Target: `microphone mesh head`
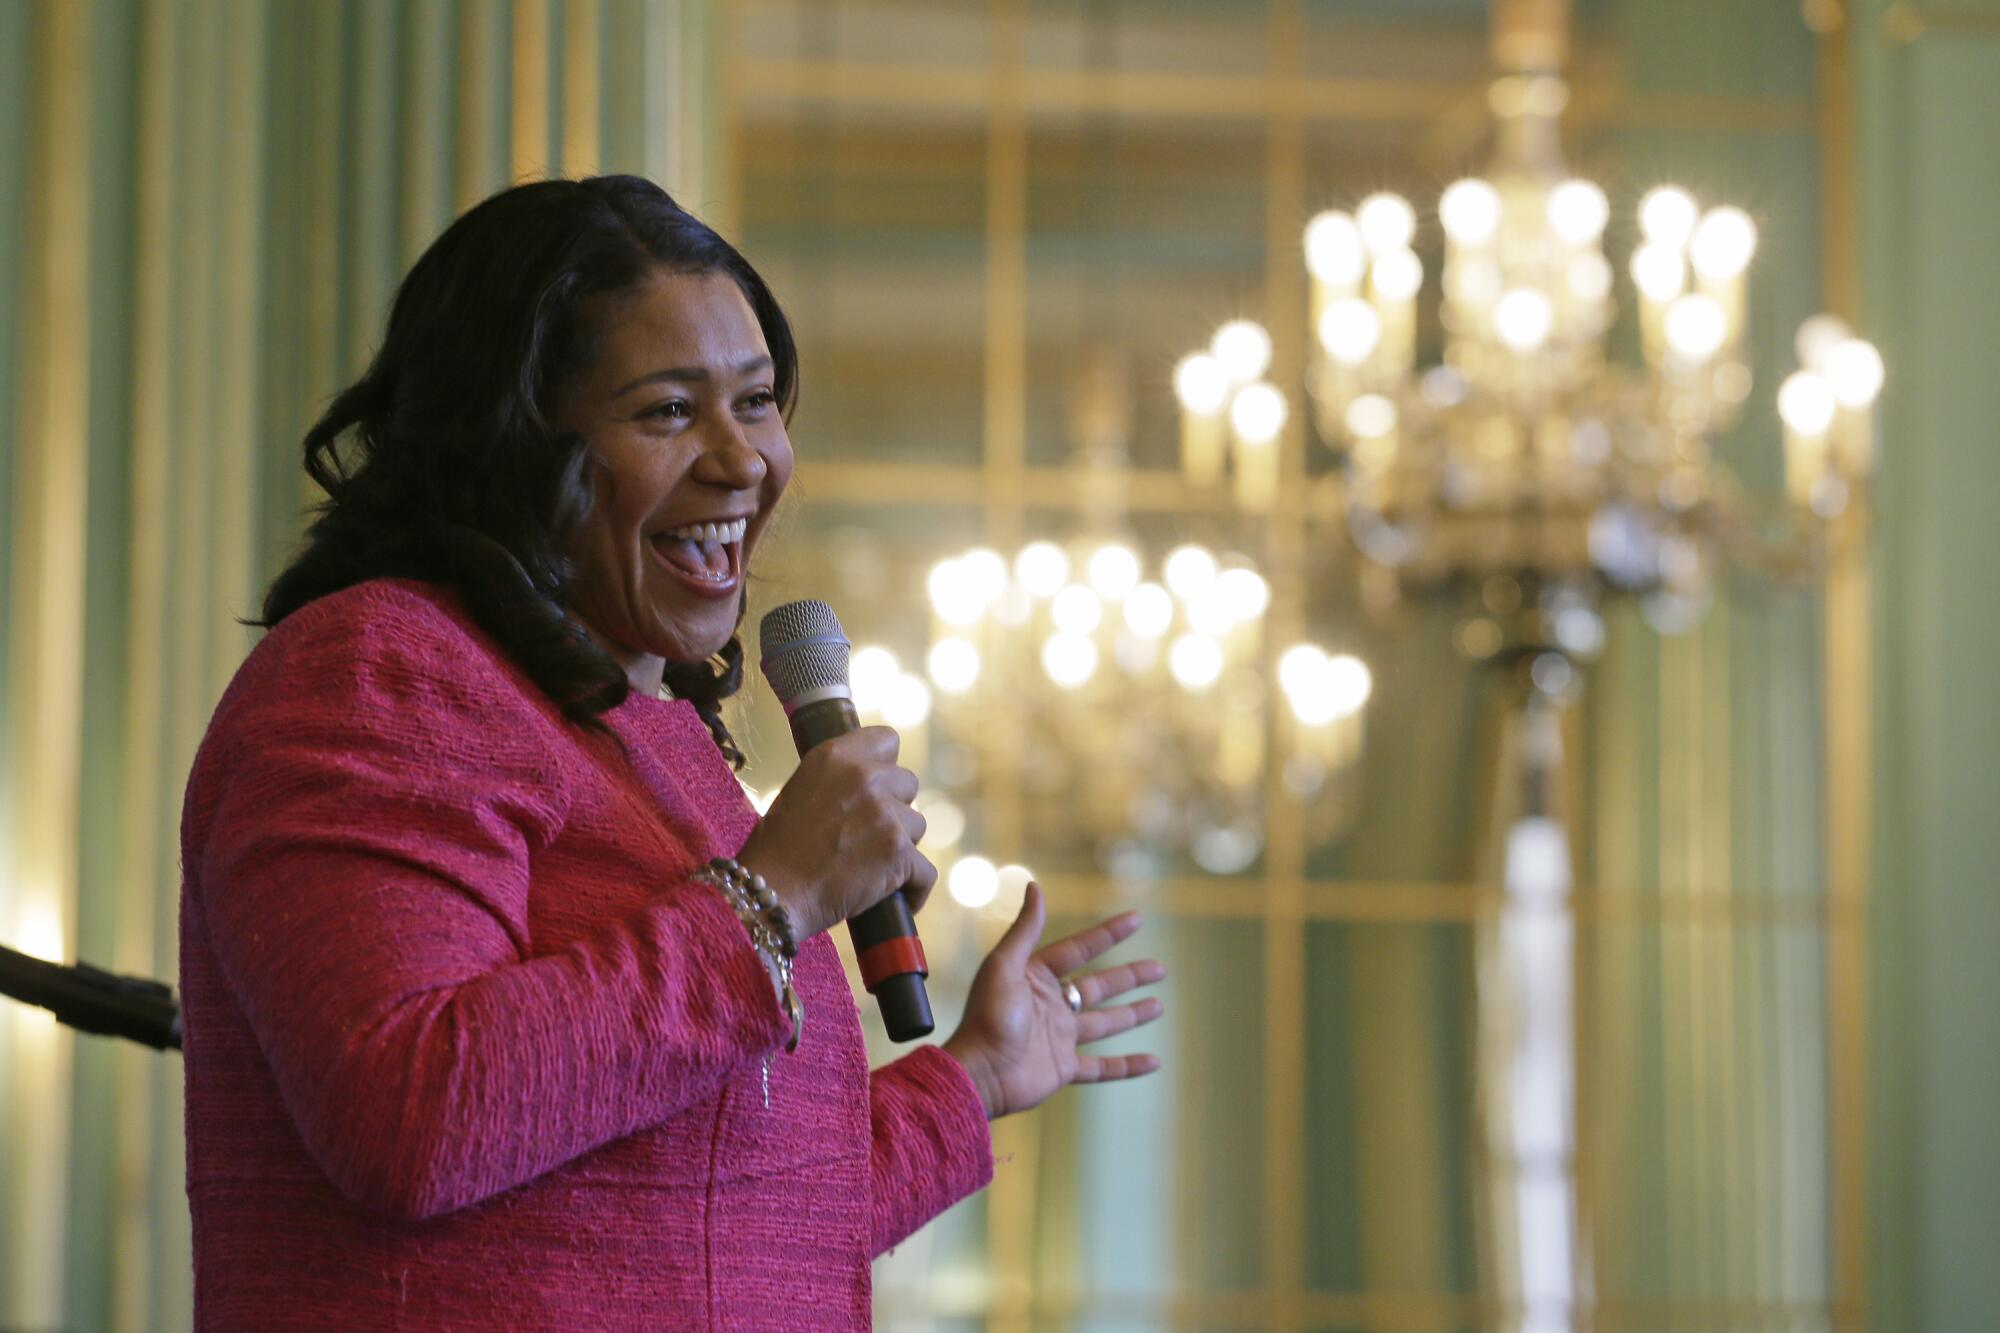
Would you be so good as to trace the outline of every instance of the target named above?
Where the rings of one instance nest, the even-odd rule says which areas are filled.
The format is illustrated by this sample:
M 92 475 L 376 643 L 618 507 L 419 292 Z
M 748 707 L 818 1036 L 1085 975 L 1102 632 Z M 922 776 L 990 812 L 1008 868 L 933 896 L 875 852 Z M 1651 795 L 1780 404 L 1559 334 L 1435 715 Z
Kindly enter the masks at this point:
M 787 603 L 766 613 L 760 624 L 760 667 L 778 699 L 788 707 L 792 700 L 808 692 L 838 686 L 844 691 L 849 681 L 850 645 L 835 614 L 827 604 L 813 598 Z

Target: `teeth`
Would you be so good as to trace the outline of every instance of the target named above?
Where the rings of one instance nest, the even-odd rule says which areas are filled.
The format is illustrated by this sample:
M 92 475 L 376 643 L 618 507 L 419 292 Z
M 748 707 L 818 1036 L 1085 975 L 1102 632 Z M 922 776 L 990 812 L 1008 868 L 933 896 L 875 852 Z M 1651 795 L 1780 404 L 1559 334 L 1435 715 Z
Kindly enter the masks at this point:
M 665 536 L 678 539 L 720 542 L 726 544 L 741 540 L 747 529 L 747 519 L 740 518 L 723 523 L 700 523 L 668 531 Z

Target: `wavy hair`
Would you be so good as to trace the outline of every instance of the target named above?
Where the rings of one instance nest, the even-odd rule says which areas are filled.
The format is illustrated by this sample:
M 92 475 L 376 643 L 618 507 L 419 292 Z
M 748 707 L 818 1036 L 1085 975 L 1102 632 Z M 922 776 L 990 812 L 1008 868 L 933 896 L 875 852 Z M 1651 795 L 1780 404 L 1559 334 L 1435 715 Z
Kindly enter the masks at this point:
M 654 270 L 727 275 L 743 290 L 771 352 L 777 405 L 788 419 L 797 396 L 797 353 L 789 323 L 766 284 L 739 252 L 648 179 L 616 175 L 523 183 L 488 198 L 454 221 L 423 253 L 397 290 L 382 343 L 364 375 L 336 396 L 303 440 L 304 469 L 325 492 L 299 554 L 269 586 L 258 623 L 268 628 L 315 598 L 375 577 L 402 576 L 450 586 L 473 619 L 572 722 L 605 732 L 601 714 L 623 701 L 630 687 L 624 672 L 569 613 L 570 540 L 592 511 L 593 462 L 583 436 L 559 429 L 554 414 L 561 390 L 594 358 L 599 338 L 583 311 L 590 297 L 633 290 Z M 667 662 L 665 681 L 677 696 L 693 702 L 726 759 L 739 770 L 745 759 L 720 718 L 720 704 L 743 683 L 743 642 L 734 633 L 721 652 L 702 662 Z

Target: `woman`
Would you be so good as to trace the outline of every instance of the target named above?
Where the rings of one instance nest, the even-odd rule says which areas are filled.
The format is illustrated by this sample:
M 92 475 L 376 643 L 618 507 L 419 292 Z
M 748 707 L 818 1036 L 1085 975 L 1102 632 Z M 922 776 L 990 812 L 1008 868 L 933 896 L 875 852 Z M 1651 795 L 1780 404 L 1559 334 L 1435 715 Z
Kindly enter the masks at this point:
M 778 304 L 741 256 L 647 181 L 614 177 L 520 185 L 473 208 L 432 245 L 401 284 L 380 353 L 306 437 L 306 468 L 328 495 L 303 552 L 268 591 L 262 639 L 220 703 L 190 776 L 183 830 L 182 958 L 188 1159 L 200 1327 L 857 1328 L 869 1323 L 868 1262 L 992 1175 L 988 1120 L 1036 1105 L 1068 1082 L 1130 1077 L 1157 1067 L 1151 1056 L 1093 1058 L 1077 1046 L 1157 1017 L 1159 1000 L 1101 1004 L 1164 973 L 1150 961 L 1061 981 L 1137 928 L 1129 914 L 1035 952 L 1045 909 L 1038 888 L 978 972 L 961 1029 L 870 1074 L 853 999 L 827 931 L 905 883 L 919 906 L 935 880 L 893 731 L 868 727 L 813 749 L 760 821 L 743 796 L 719 703 L 742 684 L 743 578 L 794 464 L 784 424 L 798 384 L 794 342 Z

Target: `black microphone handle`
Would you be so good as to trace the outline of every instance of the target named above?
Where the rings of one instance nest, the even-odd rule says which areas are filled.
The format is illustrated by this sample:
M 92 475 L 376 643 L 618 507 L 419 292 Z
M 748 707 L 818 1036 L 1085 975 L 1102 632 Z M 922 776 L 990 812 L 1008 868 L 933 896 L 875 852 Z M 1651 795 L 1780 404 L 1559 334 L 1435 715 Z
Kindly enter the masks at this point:
M 923 972 L 907 972 L 887 977 L 873 988 L 889 1038 L 899 1043 L 929 1035 L 935 1027 Z M 859 728 L 860 722 L 850 699 L 828 698 L 801 706 L 790 714 L 791 732 L 801 758 L 816 745 Z M 885 940 L 918 935 L 905 893 L 900 888 L 849 920 L 850 937 L 857 954 Z
M 0 995 L 50 1010 L 61 1024 L 88 1033 L 126 1038 L 159 1049 L 181 1048 L 180 1009 L 171 988 L 162 982 L 113 974 L 86 963 L 59 965 L 0 945 Z

